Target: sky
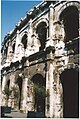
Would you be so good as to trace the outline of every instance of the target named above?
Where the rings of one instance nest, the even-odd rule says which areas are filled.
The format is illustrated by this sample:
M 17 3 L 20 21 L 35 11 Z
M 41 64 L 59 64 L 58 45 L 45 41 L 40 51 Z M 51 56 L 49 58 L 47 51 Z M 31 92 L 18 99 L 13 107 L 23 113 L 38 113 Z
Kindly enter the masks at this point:
M 20 19 L 25 17 L 27 11 L 28 12 L 32 7 L 33 9 L 33 6 L 38 5 L 36 4 L 40 3 L 41 0 L 34 0 L 36 1 L 32 0 L 24 0 L 26 1 L 22 0 L 13 0 L 15 1 L 11 0 L 2 0 L 1 3 L 1 43 L 3 41 L 5 34 L 12 30 L 15 26 L 20 20 Z

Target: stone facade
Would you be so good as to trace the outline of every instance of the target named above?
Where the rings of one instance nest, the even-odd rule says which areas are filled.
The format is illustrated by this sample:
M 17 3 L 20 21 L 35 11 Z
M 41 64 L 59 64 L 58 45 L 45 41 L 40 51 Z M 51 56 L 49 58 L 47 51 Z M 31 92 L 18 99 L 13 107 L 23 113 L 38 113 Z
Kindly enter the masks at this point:
M 29 11 L 23 19 L 21 19 L 19 23 L 15 25 L 15 28 L 4 37 L 4 42 L 2 43 L 2 47 L 1 51 L 2 55 L 2 63 L 1 70 L 2 76 L 1 74 L 2 79 L 2 105 L 5 106 L 6 104 L 14 109 L 18 109 L 23 112 L 28 113 L 30 111 L 41 112 L 47 117 L 53 118 L 72 117 L 77 117 L 79 116 L 78 111 L 78 100 L 79 96 L 78 94 L 79 86 L 78 88 L 79 70 L 79 37 L 80 33 L 79 29 L 80 13 L 80 3 L 77 1 L 63 1 L 59 2 L 55 1 L 54 2 L 50 1 L 44 1 L 39 4 Z M 3 92 L 4 92 L 6 86 L 10 89 L 14 88 L 14 89 L 9 97 L 7 101 L 6 100 L 6 96 Z M 15 94 L 14 90 L 18 91 L 19 98 L 16 99 L 14 95 Z

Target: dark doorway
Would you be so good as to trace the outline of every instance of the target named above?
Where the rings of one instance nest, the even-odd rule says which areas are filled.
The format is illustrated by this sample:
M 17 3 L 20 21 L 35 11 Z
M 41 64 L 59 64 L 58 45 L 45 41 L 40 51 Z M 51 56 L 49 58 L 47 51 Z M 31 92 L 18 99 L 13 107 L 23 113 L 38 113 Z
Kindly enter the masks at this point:
M 75 54 L 79 53 L 79 37 L 78 39 L 79 35 L 79 12 L 76 6 L 70 6 L 68 7 L 62 11 L 62 13 L 60 15 L 60 21 L 63 21 L 65 33 L 65 43 L 67 43 L 69 41 L 73 41 L 72 44 L 67 46 L 68 49 L 73 49 L 75 53 Z
M 46 87 L 45 83 L 45 79 L 41 74 L 37 74 L 33 76 L 32 80 L 34 84 L 34 91 L 35 95 L 34 99 L 35 101 L 34 108 L 36 112 L 40 112 L 45 115 L 45 87 Z
M 19 108 L 20 110 L 21 101 L 21 97 L 22 87 L 22 83 L 23 81 L 21 77 L 18 77 L 17 81 L 16 82 L 16 83 L 19 87 L 20 96 L 19 103 Z
M 22 40 L 21 41 L 24 47 L 25 50 L 27 46 L 27 35 L 25 34 L 22 38 Z
M 13 52 L 14 54 L 15 48 L 15 42 L 12 47 Z
M 67 69 L 61 74 L 60 78 L 62 83 L 63 89 L 63 114 L 64 118 L 78 118 L 79 116 L 79 75 L 78 71 L 76 71 L 73 69 Z
M 10 81 L 9 79 L 7 82 L 7 86 L 9 90 Z
M 47 36 L 47 26 L 45 22 L 41 22 L 37 27 L 36 32 L 38 34 L 39 40 L 41 44 L 41 46 L 39 50 L 43 50 L 45 48 L 45 44 Z

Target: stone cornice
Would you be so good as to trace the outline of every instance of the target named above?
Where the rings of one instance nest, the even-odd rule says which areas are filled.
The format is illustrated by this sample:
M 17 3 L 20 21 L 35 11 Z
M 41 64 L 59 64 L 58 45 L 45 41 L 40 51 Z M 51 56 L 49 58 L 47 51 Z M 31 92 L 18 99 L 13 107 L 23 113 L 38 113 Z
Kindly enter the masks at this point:
M 71 62 L 69 61 L 67 65 L 63 66 L 62 63 L 63 61 L 59 59 L 63 59 L 61 58 L 65 56 L 64 55 L 60 57 L 56 57 L 54 54 L 55 50 L 54 47 L 50 47 L 52 46 L 49 47 L 46 49 L 31 55 L 28 57 L 22 57 L 22 59 L 20 61 L 12 62 L 8 65 L 10 66 L 3 67 L 2 70 L 2 75 L 9 73 L 13 71 L 13 72 L 17 70 L 21 70 L 20 69 L 34 65 L 37 63 L 37 64 L 49 61 L 55 61 L 59 63 L 60 64 L 56 65 L 59 69 L 61 72 L 62 70 L 63 69 L 71 67 L 74 67 L 72 68 L 77 67 L 78 67 L 78 64 L 77 64 L 79 57 L 78 55 L 75 55 L 73 59 L 73 62 Z M 77 61 L 75 63 L 75 57 L 77 57 Z M 73 54 L 69 54 L 69 53 L 66 55 L 70 56 Z
M 12 62 L 7 66 L 4 66 L 2 69 L 2 74 L 4 74 L 5 70 L 7 74 L 7 71 L 18 68 L 19 69 L 20 69 L 24 67 L 28 67 L 29 65 L 27 64 L 27 60 L 30 64 L 30 66 L 31 65 L 35 64 L 36 62 L 37 59 L 37 62 L 40 62 L 38 63 L 43 62 L 51 59 L 47 57 L 47 53 L 48 55 L 51 51 L 54 52 L 54 48 L 52 47 L 47 48 L 44 52 L 44 50 L 38 52 L 34 54 L 29 56 L 30 57 L 22 57 L 22 59 L 20 61 Z M 42 57 L 43 57 L 43 58 L 42 59 Z M 39 60 L 40 61 L 38 61 L 38 60 Z M 32 63 L 30 63 L 30 62 L 31 62 Z M 34 63 L 34 62 L 35 62 L 35 63 Z

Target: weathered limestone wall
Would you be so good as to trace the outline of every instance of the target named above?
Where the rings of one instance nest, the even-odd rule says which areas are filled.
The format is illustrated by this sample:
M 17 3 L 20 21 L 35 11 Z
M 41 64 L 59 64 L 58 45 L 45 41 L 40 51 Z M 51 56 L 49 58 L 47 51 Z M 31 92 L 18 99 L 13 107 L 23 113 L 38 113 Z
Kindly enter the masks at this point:
M 37 74 L 41 74 L 46 80 L 46 91 L 47 95 L 45 99 L 45 113 L 46 117 L 55 118 L 62 118 L 63 116 L 63 90 L 62 85 L 60 81 L 60 73 L 65 69 L 70 68 L 74 68 L 78 67 L 78 63 L 79 63 L 78 59 L 79 59 L 78 55 L 69 54 L 69 51 L 66 51 L 65 48 L 65 41 L 64 43 L 65 38 L 65 34 L 64 25 L 63 21 L 60 21 L 60 15 L 65 8 L 71 6 L 76 6 L 78 9 L 78 3 L 72 2 L 71 3 L 65 1 L 55 6 L 53 3 L 50 4 L 46 12 L 46 8 L 43 13 L 42 11 L 37 17 L 33 18 L 35 19 L 30 18 L 28 24 L 28 26 L 24 29 L 17 29 L 15 34 L 15 38 L 12 38 L 16 40 L 14 53 L 13 55 L 12 43 L 8 41 L 5 45 L 6 50 L 7 50 L 6 45 L 9 44 L 5 62 L 3 66 L 4 70 L 6 73 L 3 72 L 2 86 L 2 91 L 4 91 L 6 85 L 9 80 L 10 80 L 10 84 L 9 86 L 10 90 L 12 87 L 17 87 L 19 88 L 18 84 L 15 83 L 18 78 L 22 78 L 23 83 L 22 84 L 20 110 L 27 113 L 29 111 L 36 111 L 34 108 L 34 95 L 33 84 L 31 80 L 34 75 Z M 44 22 L 46 23 L 47 34 L 45 44 L 45 46 L 43 50 L 39 52 L 40 46 L 41 48 L 41 43 L 38 36 L 37 32 L 37 28 L 40 23 L 41 23 Z M 17 108 L 18 110 L 18 106 L 15 107 L 14 101 L 15 102 L 14 96 L 14 92 L 13 91 L 11 95 L 9 98 L 8 103 L 5 99 L 5 96 L 2 92 L 2 98 L 3 104 L 1 105 L 5 105 L 7 104 L 13 108 Z M 27 41 L 27 46 L 25 50 L 24 47 L 21 41 L 24 33 L 25 34 L 26 34 L 28 38 Z M 47 48 L 51 48 L 50 47 L 56 50 L 54 50 L 48 49 L 51 51 L 47 51 Z M 79 20 L 80 18 L 80 9 L 79 11 Z M 17 61 L 19 61 L 19 65 L 16 64 Z M 38 53 L 40 53 L 43 52 L 43 55 Z M 6 68 L 7 67 L 10 69 L 6 70 Z M 11 71 L 9 74 L 6 72 Z M 80 28 L 79 30 L 79 35 L 80 33 Z M 7 40 L 11 40 L 13 39 L 9 39 Z M 13 64 L 14 66 L 10 65 Z M 18 102 L 19 104 L 19 101 L 15 101 Z M 21 58 L 24 57 L 26 58 Z
M 57 70 L 56 72 L 55 64 L 54 61 L 50 61 L 52 62 L 49 62 L 48 66 L 48 70 L 46 74 L 46 90 L 48 97 L 46 97 L 46 115 L 47 117 L 56 118 L 62 118 L 63 116 L 63 102 L 62 104 L 63 95 L 62 97 L 63 92 L 62 85 L 59 78 L 59 74 Z

